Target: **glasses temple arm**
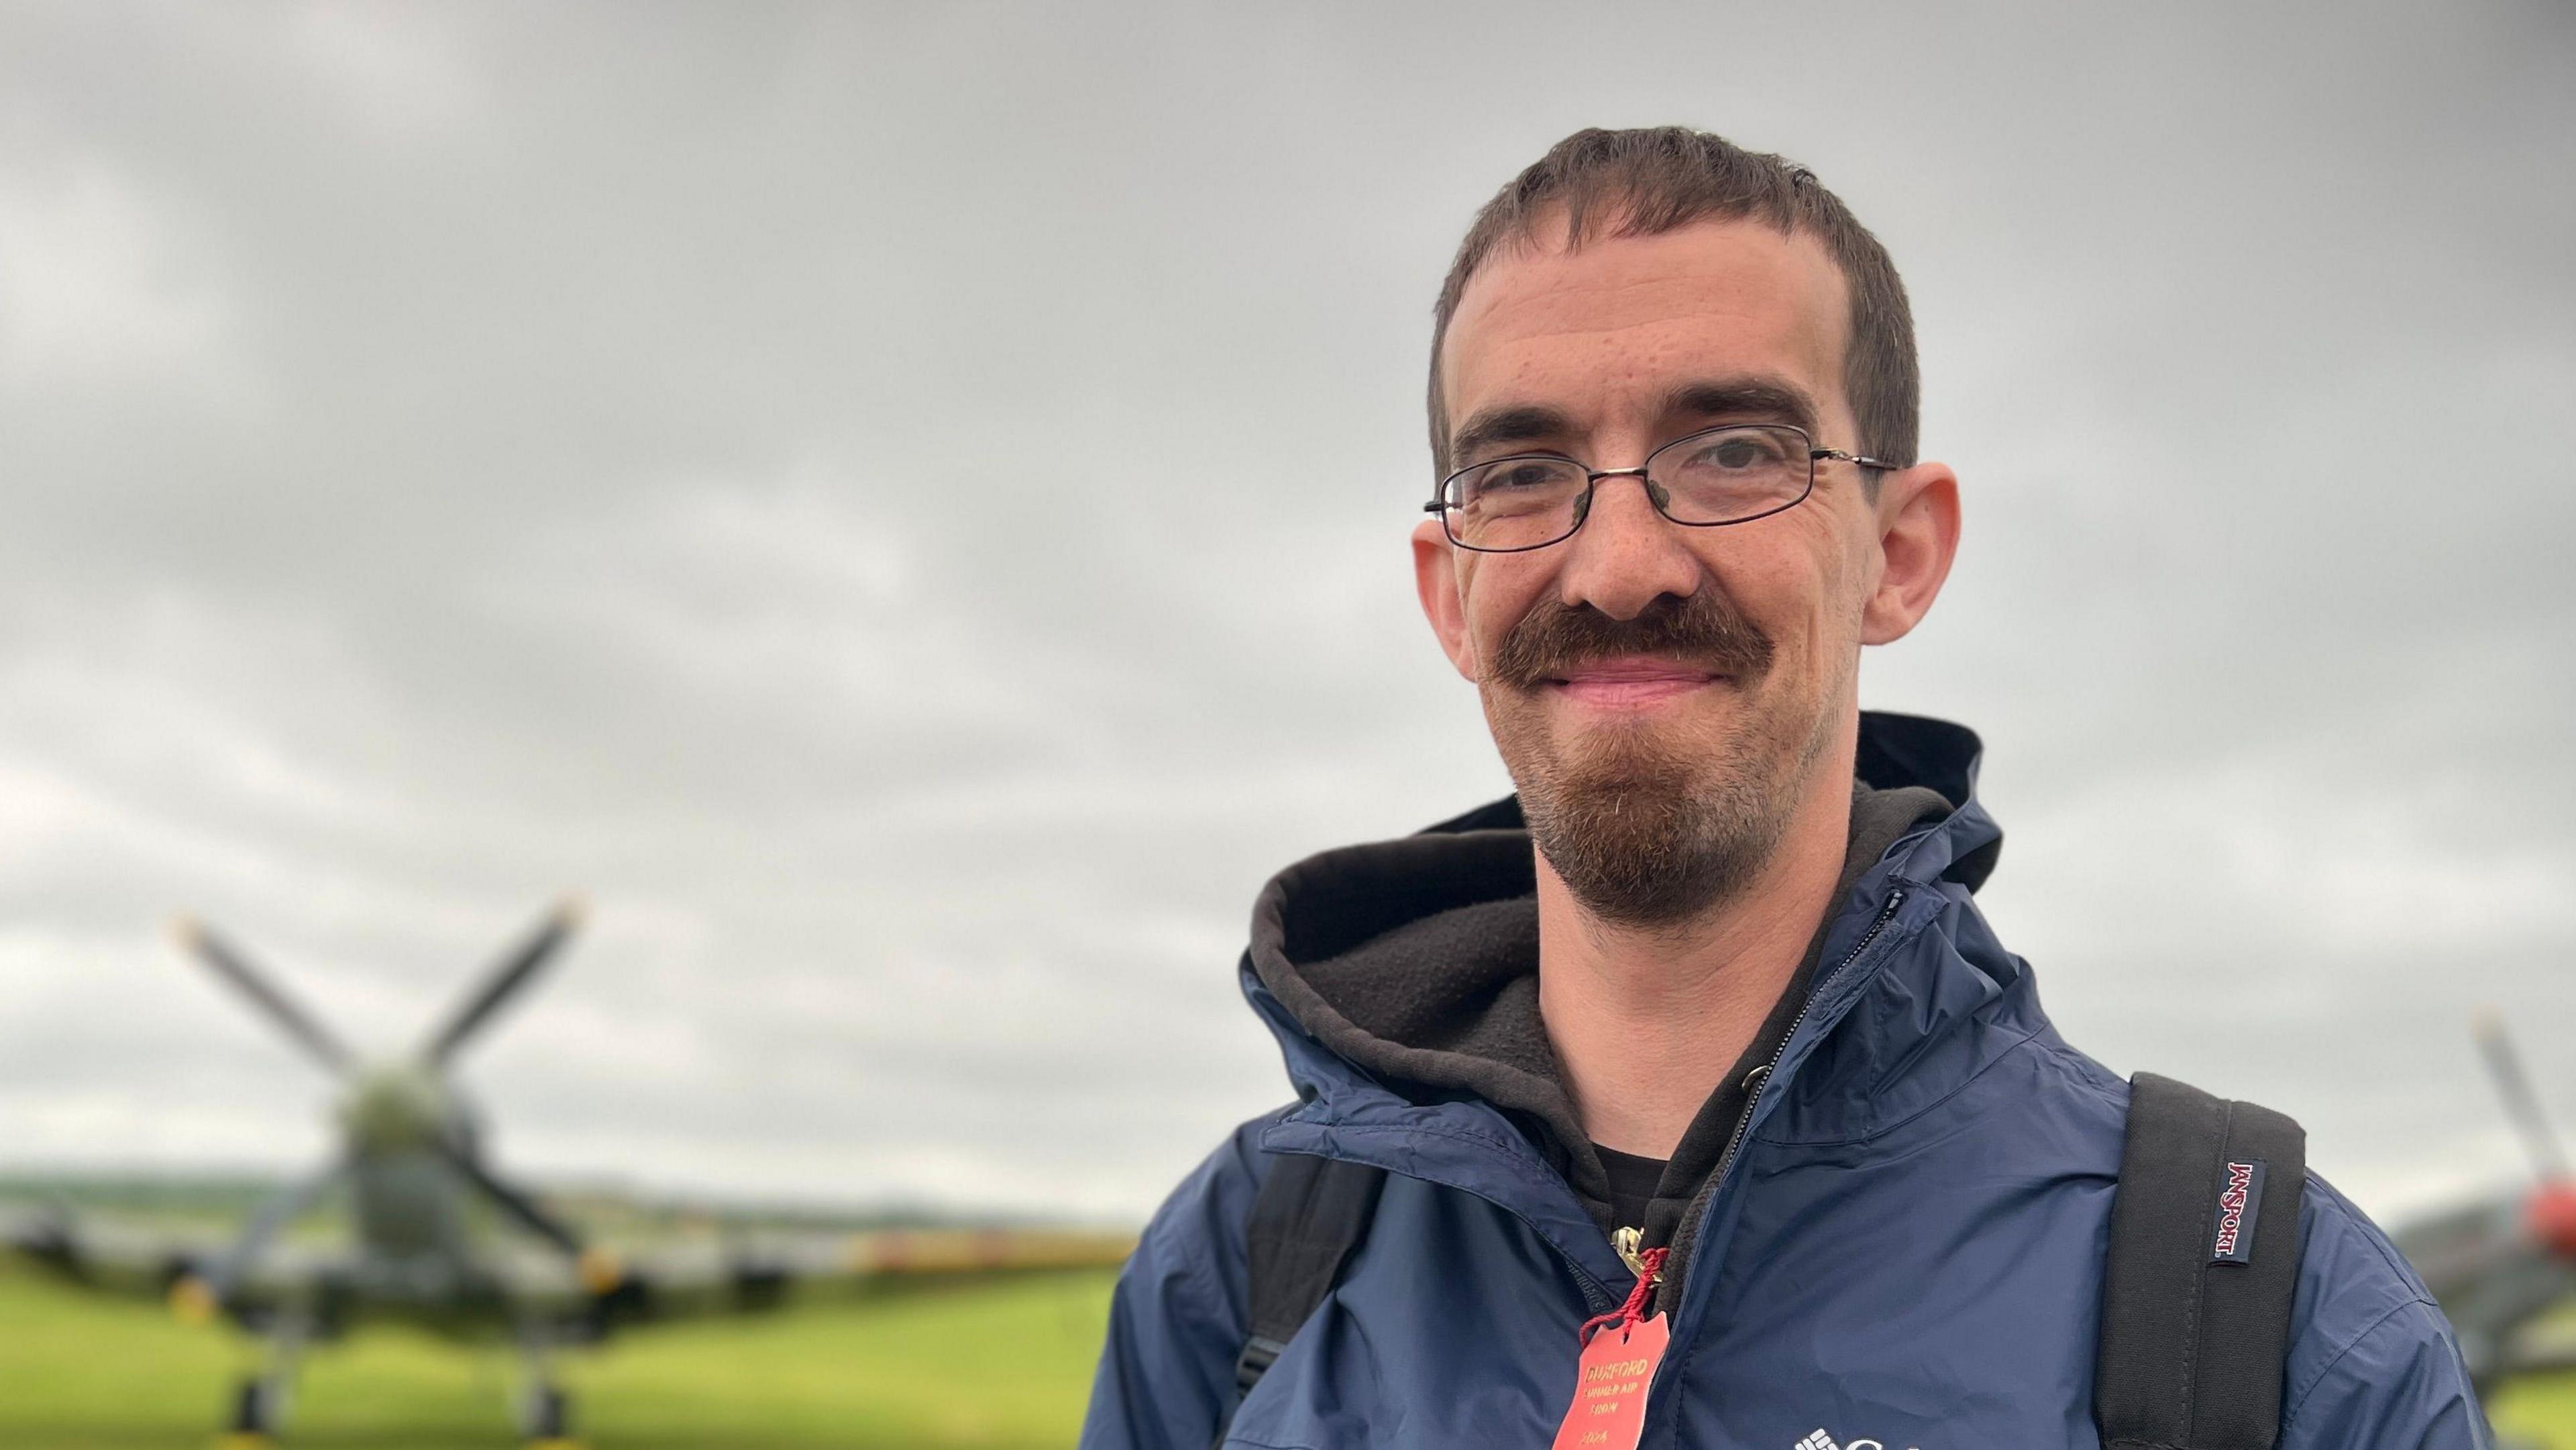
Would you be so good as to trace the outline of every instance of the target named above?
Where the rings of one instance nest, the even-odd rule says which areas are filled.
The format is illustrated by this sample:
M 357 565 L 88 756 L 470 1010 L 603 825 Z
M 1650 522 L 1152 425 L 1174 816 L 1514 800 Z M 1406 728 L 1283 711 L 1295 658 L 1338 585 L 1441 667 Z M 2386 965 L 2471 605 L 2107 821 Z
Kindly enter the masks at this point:
M 1899 466 L 1869 457 L 1853 454 L 1842 450 L 1819 448 L 1810 450 L 1810 458 L 1814 460 L 1830 459 L 1849 462 L 1859 467 L 1882 471 L 1899 471 Z

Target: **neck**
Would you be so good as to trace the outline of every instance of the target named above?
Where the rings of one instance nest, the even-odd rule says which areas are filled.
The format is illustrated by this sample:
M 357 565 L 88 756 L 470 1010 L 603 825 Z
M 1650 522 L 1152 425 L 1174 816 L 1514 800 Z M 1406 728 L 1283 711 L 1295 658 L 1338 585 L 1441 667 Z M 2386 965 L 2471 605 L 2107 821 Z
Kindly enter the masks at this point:
M 1745 887 L 1697 918 L 1670 927 L 1638 928 L 1605 922 L 1577 902 L 1542 854 L 1537 859 L 1541 1013 L 1587 1135 L 1604 1148 L 1669 1159 L 1695 1116 L 1753 1039 L 1798 968 L 1828 908 L 1844 864 L 1850 817 L 1848 758 L 1839 773 L 1824 761 L 1773 857 Z

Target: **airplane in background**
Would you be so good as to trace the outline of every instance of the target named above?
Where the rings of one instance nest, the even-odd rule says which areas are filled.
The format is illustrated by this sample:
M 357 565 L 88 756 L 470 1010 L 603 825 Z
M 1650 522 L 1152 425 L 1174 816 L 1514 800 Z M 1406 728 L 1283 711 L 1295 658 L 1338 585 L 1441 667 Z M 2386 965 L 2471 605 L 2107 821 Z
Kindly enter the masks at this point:
M 1016 1229 L 811 1233 L 753 1244 L 698 1244 L 624 1256 L 600 1247 L 493 1169 L 483 1151 L 479 1120 L 447 1076 L 454 1057 L 555 956 L 580 922 L 579 905 L 567 902 L 498 962 L 477 988 L 408 1056 L 361 1060 L 227 942 L 186 920 L 175 930 L 182 948 L 241 993 L 342 1082 L 338 1153 L 314 1174 L 277 1192 L 225 1246 L 181 1243 L 55 1214 L 0 1228 L 0 1237 L 42 1265 L 87 1288 L 165 1298 L 186 1318 L 227 1318 L 263 1343 L 262 1365 L 234 1387 L 227 1447 L 261 1446 L 280 1426 L 301 1354 L 371 1320 L 404 1321 L 463 1342 L 512 1341 L 527 1367 L 522 1429 L 537 1446 L 568 1446 L 569 1402 L 551 1369 L 558 1353 L 640 1325 L 772 1309 L 800 1285 L 873 1292 L 977 1277 L 1114 1266 L 1126 1258 L 1133 1236 Z M 2499 1018 L 2487 1012 L 2474 1025 L 2483 1058 L 2535 1168 L 2534 1184 L 2403 1224 L 2391 1235 L 2452 1322 L 2482 1398 L 2521 1377 L 2576 1370 L 2576 1331 L 2553 1312 L 2576 1302 L 2576 1177 Z M 289 1224 L 335 1200 L 348 1205 L 350 1246 L 320 1251 L 280 1237 Z M 523 1232 L 514 1244 L 491 1232 L 478 1198 Z
M 2472 1027 L 2485 1063 L 2534 1168 L 2533 1184 L 2406 1223 L 2390 1235 L 2450 1319 L 2482 1401 L 2513 1379 L 2576 1369 L 2576 1339 L 2552 1313 L 2576 1300 L 2576 1179 L 2499 1015 L 2485 1010 Z
M 224 1444 L 230 1450 L 262 1445 L 280 1428 L 302 1353 L 369 1321 L 402 1321 L 462 1342 L 514 1342 L 527 1369 L 521 1428 L 535 1446 L 569 1447 L 570 1403 L 552 1369 L 559 1350 L 595 1344 L 636 1325 L 769 1310 L 800 1285 L 871 1292 L 973 1278 L 1119 1265 L 1134 1243 L 1131 1235 L 1024 1229 L 899 1230 L 801 1235 L 751 1244 L 678 1245 L 657 1254 L 618 1254 L 598 1245 L 494 1169 L 482 1147 L 480 1120 L 448 1076 L 457 1053 L 557 955 L 582 918 L 580 904 L 568 900 L 502 958 L 458 1007 L 407 1056 L 363 1060 L 234 947 L 191 920 L 175 924 L 179 947 L 237 990 L 344 1086 L 335 1118 L 340 1146 L 327 1164 L 269 1198 L 226 1245 L 182 1243 L 51 1213 L 6 1228 L 6 1241 L 39 1264 L 88 1289 L 165 1299 L 189 1320 L 228 1319 L 262 1343 L 261 1365 L 234 1386 Z M 351 1229 L 347 1248 L 312 1249 L 282 1235 L 300 1217 L 345 1202 Z M 522 1232 L 515 1244 L 494 1232 L 477 1199 Z

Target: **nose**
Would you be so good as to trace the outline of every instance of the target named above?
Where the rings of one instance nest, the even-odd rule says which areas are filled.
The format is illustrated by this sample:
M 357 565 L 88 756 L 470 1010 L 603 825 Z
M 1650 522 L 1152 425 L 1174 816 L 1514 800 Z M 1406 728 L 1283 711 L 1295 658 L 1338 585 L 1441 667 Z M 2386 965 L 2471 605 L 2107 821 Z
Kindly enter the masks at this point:
M 1632 620 L 1663 594 L 1687 599 L 1700 585 L 1703 574 L 1698 560 L 1684 544 L 1681 528 L 1662 516 L 1648 496 L 1648 485 L 1641 472 L 1609 472 L 1597 477 L 1585 519 L 1562 547 L 1568 550 L 1559 575 L 1560 602 L 1568 606 L 1587 605 L 1616 620 Z

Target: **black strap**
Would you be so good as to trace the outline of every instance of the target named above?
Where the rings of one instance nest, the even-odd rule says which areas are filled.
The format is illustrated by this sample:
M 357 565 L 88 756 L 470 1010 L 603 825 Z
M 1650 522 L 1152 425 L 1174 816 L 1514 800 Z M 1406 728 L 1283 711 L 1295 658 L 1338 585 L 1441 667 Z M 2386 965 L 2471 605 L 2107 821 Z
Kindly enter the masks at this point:
M 1247 1338 L 1236 1365 L 1237 1401 L 1257 1383 L 1297 1331 L 1331 1293 L 1348 1258 L 1365 1239 L 1385 1178 L 1384 1169 L 1302 1153 L 1278 1154 L 1258 1190 L 1248 1226 L 1248 1291 Z M 1226 1426 L 1220 1423 L 1217 1439 L 1222 1442 Z
M 2270 1450 L 2278 1436 L 2284 1363 L 2298 1266 L 2305 1134 L 2292 1119 L 2253 1104 L 2223 1100 L 2171 1079 L 2144 1072 L 2135 1075 L 2120 1180 L 2112 1215 L 2095 1389 L 2095 1412 L 2104 1450 Z

